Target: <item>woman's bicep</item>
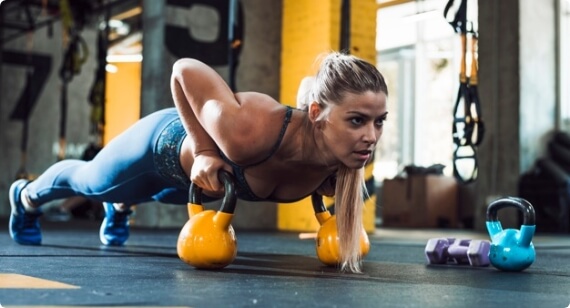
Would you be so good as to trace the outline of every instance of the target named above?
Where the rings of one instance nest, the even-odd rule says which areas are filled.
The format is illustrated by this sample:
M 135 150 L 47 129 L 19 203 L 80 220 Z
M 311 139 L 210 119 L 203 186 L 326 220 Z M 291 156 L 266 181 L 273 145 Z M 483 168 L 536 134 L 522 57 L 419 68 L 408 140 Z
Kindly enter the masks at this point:
M 185 58 L 176 61 L 173 67 L 171 82 L 173 86 L 178 84 L 188 102 L 198 115 L 207 102 L 212 101 L 223 101 L 230 104 L 236 104 L 237 102 L 230 88 L 219 74 L 210 67 L 203 63 L 194 59 Z
M 173 66 L 171 80 L 171 89 L 174 102 L 189 137 L 192 141 L 192 150 L 195 155 L 203 151 L 216 151 L 219 146 L 220 131 L 216 125 L 218 112 L 214 110 L 220 106 L 220 102 L 225 102 L 229 108 L 236 105 L 235 97 L 223 80 L 215 71 L 203 63 L 193 59 L 179 59 Z

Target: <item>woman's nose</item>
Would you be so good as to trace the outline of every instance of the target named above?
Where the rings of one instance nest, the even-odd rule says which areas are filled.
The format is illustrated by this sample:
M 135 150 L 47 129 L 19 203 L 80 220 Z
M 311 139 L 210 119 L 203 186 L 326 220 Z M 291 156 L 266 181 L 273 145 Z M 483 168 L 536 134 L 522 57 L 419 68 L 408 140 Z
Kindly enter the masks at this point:
M 380 135 L 381 131 L 378 130 L 376 126 L 372 124 L 373 125 L 367 125 L 364 133 L 363 140 L 368 143 L 373 144 L 376 142 Z

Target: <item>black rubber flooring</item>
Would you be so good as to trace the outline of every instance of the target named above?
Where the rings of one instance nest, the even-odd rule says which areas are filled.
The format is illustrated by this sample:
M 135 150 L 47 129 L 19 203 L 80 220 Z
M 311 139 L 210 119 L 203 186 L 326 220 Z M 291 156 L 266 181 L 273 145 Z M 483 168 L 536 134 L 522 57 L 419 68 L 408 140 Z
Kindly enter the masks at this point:
M 501 272 L 491 267 L 481 268 L 451 265 L 427 266 L 423 250 L 428 236 L 437 236 L 437 232 L 381 230 L 371 237 L 372 249 L 364 261 L 364 274 L 339 273 L 336 269 L 322 266 L 315 256 L 314 239 L 301 240 L 297 233 L 257 233 L 238 231 L 238 256 L 230 266 L 220 270 L 197 270 L 183 263 L 176 255 L 177 230 L 161 230 L 134 228 L 126 247 L 108 248 L 99 244 L 97 223 L 43 223 L 44 246 L 19 246 L 9 238 L 6 221 L 1 221 L 0 249 L 0 307 L 33 306 L 62 306 L 245 307 L 539 307 L 566 307 L 570 305 L 570 241 L 568 236 L 537 236 L 534 241 L 537 252 L 536 262 L 526 271 L 515 273 Z M 34 283 L 19 285 L 20 280 L 13 277 L 27 277 L 65 284 L 74 288 L 60 288 Z M 446 231 L 446 236 L 467 237 L 470 233 Z M 473 234 L 475 238 L 485 234 Z

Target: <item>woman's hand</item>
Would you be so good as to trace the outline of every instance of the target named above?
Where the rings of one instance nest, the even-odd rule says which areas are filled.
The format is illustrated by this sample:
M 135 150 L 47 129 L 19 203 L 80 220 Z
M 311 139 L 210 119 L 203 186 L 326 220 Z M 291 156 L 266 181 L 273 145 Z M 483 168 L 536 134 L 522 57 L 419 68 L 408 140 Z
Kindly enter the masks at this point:
M 226 170 L 232 173 L 232 169 L 220 156 L 216 151 L 209 151 L 205 152 L 202 152 L 196 155 L 192 166 L 190 178 L 191 182 L 203 189 L 204 193 L 213 197 L 223 196 L 224 191 L 224 186 L 220 181 L 218 175 L 220 170 Z

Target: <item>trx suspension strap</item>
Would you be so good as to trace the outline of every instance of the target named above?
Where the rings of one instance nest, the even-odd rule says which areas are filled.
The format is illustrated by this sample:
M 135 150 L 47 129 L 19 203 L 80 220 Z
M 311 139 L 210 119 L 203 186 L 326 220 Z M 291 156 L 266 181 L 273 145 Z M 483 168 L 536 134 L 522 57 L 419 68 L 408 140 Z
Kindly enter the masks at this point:
M 484 122 L 482 121 L 481 108 L 478 92 L 478 65 L 477 56 L 478 36 L 476 31 L 472 31 L 471 42 L 471 69 L 468 88 L 469 92 L 469 109 L 471 120 L 471 124 L 470 139 L 473 145 L 478 146 L 482 142 L 484 134 Z
M 17 171 L 16 175 L 16 179 L 30 179 L 26 166 L 27 164 L 27 153 L 29 130 L 29 121 L 30 115 L 29 113 L 32 107 L 32 95 L 30 90 L 25 94 L 26 110 L 28 111 L 28 115 L 26 117 L 23 121 L 21 142 L 20 145 L 20 151 L 21 155 L 20 160 L 20 165 Z M 33 69 L 31 63 L 31 54 L 33 47 L 33 28 L 27 35 L 27 57 L 28 65 L 26 69 L 26 84 L 33 88 Z
M 60 119 L 59 142 L 59 149 L 57 159 L 61 160 L 65 158 L 66 136 L 67 107 L 68 103 L 67 91 L 67 87 L 69 83 L 75 75 L 80 73 L 81 66 L 84 64 L 88 56 L 88 50 L 87 45 L 79 34 L 79 27 L 75 24 L 69 3 L 69 0 L 60 0 L 60 6 L 63 29 L 63 42 L 65 50 L 61 68 L 60 67 L 59 76 L 62 81 L 60 105 Z
M 98 30 L 97 45 L 97 68 L 96 68 L 94 81 L 89 94 L 89 102 L 91 106 L 90 127 L 90 134 L 94 137 L 85 151 L 97 152 L 102 148 L 103 144 L 102 136 L 103 136 L 105 121 L 105 102 L 106 80 L 106 73 L 108 42 L 109 32 L 110 8 L 107 8 L 104 21 L 104 27 Z
M 342 0 L 341 7 L 341 13 L 340 46 L 340 51 L 349 54 L 351 53 L 350 46 L 350 24 L 351 22 L 350 17 L 351 11 L 350 7 L 351 5 L 350 0 Z
M 461 44 L 460 84 L 453 112 L 454 119 L 452 129 L 452 136 L 456 148 L 453 155 L 454 176 L 460 181 L 464 183 L 470 183 L 477 179 L 478 170 L 477 147 L 482 141 L 484 128 L 481 119 L 481 109 L 478 96 L 477 87 L 478 78 L 477 73 L 476 47 L 477 37 L 475 31 L 468 31 L 467 26 L 467 0 L 461 0 L 459 8 L 450 24 L 456 32 L 460 34 Z M 468 77 L 466 69 L 467 45 L 468 34 L 471 34 L 472 40 L 471 77 Z M 449 10 L 452 7 L 454 0 L 449 0 L 444 11 L 444 17 L 446 17 Z

